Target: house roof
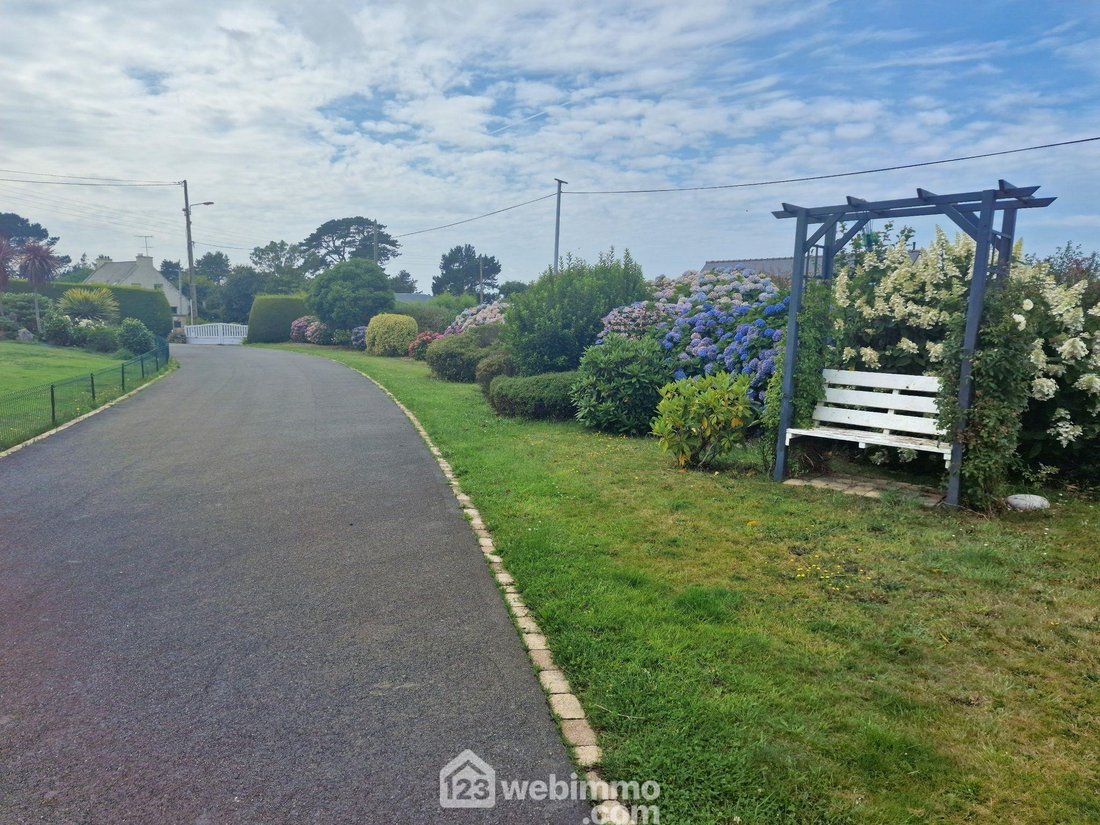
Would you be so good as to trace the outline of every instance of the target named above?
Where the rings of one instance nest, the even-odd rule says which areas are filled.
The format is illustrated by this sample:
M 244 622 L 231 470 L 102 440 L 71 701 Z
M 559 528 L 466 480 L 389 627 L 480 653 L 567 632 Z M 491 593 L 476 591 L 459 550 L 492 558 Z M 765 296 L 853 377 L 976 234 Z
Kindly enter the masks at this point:
M 112 284 L 121 284 L 134 273 L 137 267 L 137 261 L 130 261 L 126 262 L 107 262 L 103 264 L 85 278 L 85 282 Z
M 421 302 L 428 301 L 432 296 L 420 293 L 399 293 L 395 293 L 395 300 L 398 302 Z

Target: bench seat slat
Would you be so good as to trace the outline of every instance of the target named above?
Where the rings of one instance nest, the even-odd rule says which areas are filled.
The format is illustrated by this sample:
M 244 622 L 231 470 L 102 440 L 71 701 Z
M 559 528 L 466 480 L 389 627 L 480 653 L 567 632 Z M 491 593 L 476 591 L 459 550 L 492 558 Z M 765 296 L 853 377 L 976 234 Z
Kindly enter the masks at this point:
M 822 374 L 826 384 L 839 386 L 862 387 L 915 392 L 938 393 L 940 388 L 940 380 L 933 376 L 920 376 L 845 370 L 825 369 Z
M 825 401 L 830 405 L 837 404 L 887 410 L 903 410 L 909 412 L 936 414 L 937 410 L 935 397 L 900 394 L 885 392 L 869 392 L 847 389 L 841 389 L 829 386 L 825 391 Z
M 879 446 L 888 446 L 940 453 L 946 456 L 951 453 L 951 445 L 947 443 L 919 437 L 889 434 L 879 432 L 825 427 L 818 427 L 810 429 L 791 428 L 787 432 L 787 441 L 796 436 L 809 436 L 856 442 L 860 444 L 873 444 Z
M 813 420 L 830 424 L 838 424 L 887 430 L 905 433 L 914 433 L 929 436 L 936 436 L 941 434 L 936 420 L 932 418 L 840 408 L 818 405 L 813 412 Z

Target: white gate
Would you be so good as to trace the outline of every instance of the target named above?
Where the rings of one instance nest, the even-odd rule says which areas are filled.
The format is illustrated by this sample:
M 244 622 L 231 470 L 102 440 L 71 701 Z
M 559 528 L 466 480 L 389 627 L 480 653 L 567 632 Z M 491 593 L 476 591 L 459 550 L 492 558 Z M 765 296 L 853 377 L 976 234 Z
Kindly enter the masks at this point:
M 210 324 L 184 326 L 188 344 L 241 345 L 247 336 L 248 330 L 248 325 L 224 323 L 208 323 Z

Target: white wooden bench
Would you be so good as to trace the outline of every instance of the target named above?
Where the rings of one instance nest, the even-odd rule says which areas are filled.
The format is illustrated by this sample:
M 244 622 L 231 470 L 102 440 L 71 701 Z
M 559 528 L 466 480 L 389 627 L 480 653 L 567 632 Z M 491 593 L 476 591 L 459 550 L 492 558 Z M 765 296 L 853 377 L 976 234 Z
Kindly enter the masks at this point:
M 825 398 L 813 411 L 813 428 L 789 428 L 786 433 L 786 443 L 799 436 L 824 438 L 856 442 L 862 448 L 875 445 L 941 453 L 946 463 L 950 462 L 951 444 L 944 440 L 947 434 L 938 426 L 936 400 L 940 387 L 939 378 L 885 373 L 826 369 L 822 371 L 825 384 Z

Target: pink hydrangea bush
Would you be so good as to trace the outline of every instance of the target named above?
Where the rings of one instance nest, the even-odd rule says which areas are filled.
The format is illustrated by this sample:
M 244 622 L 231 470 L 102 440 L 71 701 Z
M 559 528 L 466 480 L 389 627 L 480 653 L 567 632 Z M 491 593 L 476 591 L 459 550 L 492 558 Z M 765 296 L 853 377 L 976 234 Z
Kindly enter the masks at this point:
M 499 324 L 504 322 L 504 312 L 508 306 L 507 302 L 498 300 L 490 303 L 484 303 L 474 307 L 463 310 L 445 330 L 443 335 L 450 335 L 459 334 L 477 326 L 492 324 Z
M 306 333 L 310 325 L 320 320 L 316 316 L 308 315 L 294 320 L 291 325 L 290 332 L 290 340 L 296 342 L 307 342 Z

